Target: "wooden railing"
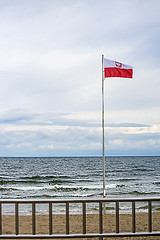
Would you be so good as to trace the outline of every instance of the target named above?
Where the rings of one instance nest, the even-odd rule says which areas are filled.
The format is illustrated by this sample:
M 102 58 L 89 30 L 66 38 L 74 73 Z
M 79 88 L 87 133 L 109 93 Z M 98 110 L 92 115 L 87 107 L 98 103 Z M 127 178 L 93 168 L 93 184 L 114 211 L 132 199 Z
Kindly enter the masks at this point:
M 104 237 L 119 237 L 150 236 L 160 236 L 160 228 L 153 231 L 152 226 L 152 216 L 153 218 L 152 203 L 155 202 L 160 206 L 160 197 L 156 198 L 115 198 L 110 199 L 106 197 L 107 198 L 90 198 L 62 199 L 2 199 L 0 201 L 0 239 L 23 238 L 27 239 L 32 238 L 52 238 L 56 239 L 61 238 L 87 238 L 98 237 L 101 239 Z M 54 233 L 53 228 L 53 216 L 54 218 L 53 209 L 53 204 L 65 204 L 65 220 L 66 224 L 64 233 Z M 48 204 L 48 234 L 44 233 L 38 234 L 36 230 L 36 220 L 37 216 L 36 211 L 36 207 L 40 204 Z M 31 224 L 32 226 L 31 233 L 27 233 L 23 234 L 19 232 L 20 223 L 19 206 L 23 204 L 29 204 L 32 206 L 31 213 Z M 77 203 L 81 204 L 82 226 L 82 231 L 78 233 L 70 233 L 70 204 L 74 204 L 72 203 Z M 143 202 L 147 203 L 148 207 L 147 211 L 148 219 L 148 231 L 136 231 L 136 214 L 137 216 L 136 207 L 136 202 Z M 87 232 L 87 220 L 86 222 L 88 212 L 86 206 L 87 204 L 98 203 L 98 213 L 99 229 L 96 233 L 94 232 Z M 122 215 L 120 211 L 120 204 L 124 204 L 129 202 L 131 205 L 131 213 L 132 217 L 131 226 L 132 231 L 124 232 L 120 232 L 120 216 Z M 108 215 L 108 212 L 103 211 L 103 205 L 110 203 L 115 203 L 115 232 L 108 232 L 104 231 L 105 227 L 103 220 L 104 215 Z M 13 233 L 4 232 L 4 225 L 3 223 L 5 214 L 2 214 L 2 210 L 5 205 L 5 208 L 7 204 L 13 204 L 15 209 L 14 212 L 14 218 L 15 228 Z

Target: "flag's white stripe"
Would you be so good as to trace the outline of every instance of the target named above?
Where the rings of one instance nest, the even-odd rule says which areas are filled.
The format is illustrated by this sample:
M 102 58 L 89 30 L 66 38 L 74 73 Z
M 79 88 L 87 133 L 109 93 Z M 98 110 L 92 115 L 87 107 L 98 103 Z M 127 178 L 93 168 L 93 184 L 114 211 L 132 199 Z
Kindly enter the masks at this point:
M 107 59 L 104 59 L 104 68 L 116 68 L 114 67 L 118 68 L 117 67 L 125 69 L 133 69 L 133 67 L 129 65 L 124 64 L 119 62 Z

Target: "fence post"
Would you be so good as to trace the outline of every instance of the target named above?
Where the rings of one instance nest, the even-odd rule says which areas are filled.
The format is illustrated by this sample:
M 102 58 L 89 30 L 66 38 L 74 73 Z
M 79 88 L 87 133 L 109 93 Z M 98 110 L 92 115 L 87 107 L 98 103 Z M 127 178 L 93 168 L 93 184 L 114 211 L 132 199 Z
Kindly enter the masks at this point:
M 86 234 L 86 202 L 83 202 L 83 234 Z
M 35 202 L 32 202 L 32 234 L 35 235 L 36 233 L 36 229 L 35 216 Z
M 0 202 L 0 236 L 2 233 L 2 204 Z
M 69 232 L 69 202 L 66 202 L 66 233 L 68 236 Z
M 136 228 L 135 225 L 136 227 L 135 222 L 135 201 L 132 201 L 132 232 L 135 233 L 136 229 Z
M 119 233 L 119 203 L 120 202 L 116 201 L 116 233 Z
M 18 203 L 15 203 L 15 234 L 18 235 L 19 233 L 19 222 L 18 209 Z
M 49 205 L 49 235 L 52 235 L 52 202 L 50 202 Z
M 148 201 L 148 231 L 151 232 L 152 232 L 152 208 L 151 201 Z
M 103 219 L 102 216 L 103 218 L 102 213 L 102 203 L 100 200 L 99 205 L 99 233 L 102 234 L 103 232 Z M 99 237 L 99 240 L 103 240 L 103 237 Z

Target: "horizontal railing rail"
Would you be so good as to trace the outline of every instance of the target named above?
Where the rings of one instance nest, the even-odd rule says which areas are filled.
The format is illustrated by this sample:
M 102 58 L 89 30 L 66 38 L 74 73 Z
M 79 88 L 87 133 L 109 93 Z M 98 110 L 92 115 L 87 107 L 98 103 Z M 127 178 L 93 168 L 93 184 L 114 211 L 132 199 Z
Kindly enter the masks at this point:
M 109 198 L 87 198 L 65 199 L 0 199 L 0 239 L 23 238 L 29 238 L 27 239 L 36 238 L 73 238 L 89 238 L 98 237 L 101 239 L 104 237 L 117 237 L 150 236 L 160 236 L 160 229 L 153 230 L 153 212 L 152 205 L 154 202 L 158 202 L 158 206 L 160 206 L 160 197 L 148 198 Z M 65 233 L 55 233 L 53 229 L 53 217 L 54 217 L 53 210 L 53 205 L 56 204 L 62 204 L 62 202 L 65 206 Z M 72 233 L 70 230 L 70 205 L 74 203 L 81 203 L 82 227 L 82 231 L 77 233 Z M 136 226 L 136 202 L 147 202 L 148 229 L 144 231 L 137 231 Z M 37 223 L 36 218 L 37 220 L 36 208 L 38 204 L 47 204 L 48 212 L 48 228 L 48 233 L 37 233 L 36 224 Z M 20 208 L 21 204 L 31 204 L 31 227 L 32 225 L 31 233 L 20 233 Z M 94 232 L 87 232 L 87 214 L 88 214 L 86 205 L 90 203 L 97 203 L 98 207 L 98 213 L 97 217 L 99 222 L 98 224 L 99 229 L 96 233 Z M 131 231 L 125 232 L 120 232 L 120 217 L 122 214 L 120 210 L 120 203 L 131 203 Z M 114 203 L 115 205 L 114 212 L 115 210 L 115 232 L 104 231 L 105 227 L 104 219 L 103 217 L 109 213 L 102 209 L 108 203 Z M 5 218 L 4 220 L 3 208 L 5 204 L 5 206 L 8 204 L 14 204 L 14 221 L 15 225 L 14 228 L 14 232 L 3 230 Z M 54 223 L 56 220 L 54 219 Z M 160 222 L 160 218 L 158 221 Z M 160 209 L 160 207 L 157 208 Z

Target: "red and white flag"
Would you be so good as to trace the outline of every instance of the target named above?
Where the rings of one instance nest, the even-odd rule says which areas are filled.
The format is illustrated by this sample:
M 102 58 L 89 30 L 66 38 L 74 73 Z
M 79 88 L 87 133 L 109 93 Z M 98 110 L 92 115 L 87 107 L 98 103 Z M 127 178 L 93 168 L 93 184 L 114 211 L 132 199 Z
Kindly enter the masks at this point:
M 107 59 L 104 58 L 104 78 L 111 77 L 117 77 L 128 78 L 132 78 L 133 76 L 133 67 L 129 65 L 124 64 L 119 62 Z

